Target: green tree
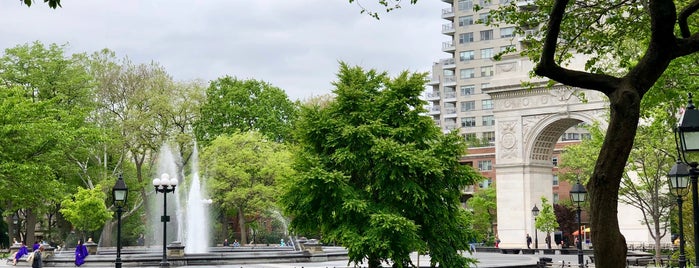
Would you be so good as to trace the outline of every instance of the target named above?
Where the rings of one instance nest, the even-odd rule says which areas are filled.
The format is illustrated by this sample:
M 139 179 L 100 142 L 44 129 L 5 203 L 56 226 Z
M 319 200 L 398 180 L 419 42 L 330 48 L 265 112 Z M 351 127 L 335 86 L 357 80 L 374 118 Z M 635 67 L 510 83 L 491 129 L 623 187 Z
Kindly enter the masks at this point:
M 667 135 L 666 124 L 659 113 L 655 121 L 651 121 L 638 127 L 636 139 L 623 175 L 619 192 L 619 202 L 632 206 L 639 210 L 643 216 L 642 221 L 649 230 L 649 235 L 655 240 L 656 258 L 659 262 L 661 255 L 661 239 L 667 235 L 670 212 L 675 203 L 667 194 L 667 174 L 675 160 L 673 135 Z M 574 181 L 579 175 L 583 178 L 588 177 L 592 172 L 595 160 L 595 152 L 599 151 L 604 139 L 604 133 L 595 125 L 590 128 L 591 139 L 584 141 L 577 145 L 567 146 L 561 157 L 561 163 L 559 167 L 563 170 L 575 170 L 576 172 L 565 173 L 562 177 L 569 181 Z
M 58 7 L 62 7 L 60 3 L 62 1 L 60 0 L 43 0 L 43 2 L 48 4 L 48 6 L 54 9 L 55 9 Z M 19 1 L 23 1 L 24 4 L 28 6 L 28 7 L 32 5 L 34 1 L 32 0 L 21 0 Z
M 432 265 L 447 267 L 464 267 L 475 261 L 461 255 L 461 251 L 469 249 L 468 242 L 475 237 L 468 214 L 460 205 L 461 189 L 472 184 L 479 175 L 471 168 L 460 164 L 458 160 L 466 149 L 464 140 L 455 133 L 444 135 L 424 113 L 423 102 L 420 97 L 427 75 L 404 72 L 394 78 L 374 70 L 367 71 L 341 63 L 335 90 L 336 99 L 326 105 L 309 105 L 303 109 L 295 137 L 300 144 L 295 163 L 298 173 L 287 185 L 281 201 L 290 216 L 292 229 L 300 233 L 313 233 L 319 230 L 324 241 L 334 241 L 347 248 L 350 262 L 361 263 L 367 259 L 369 267 L 379 267 L 382 261 L 392 261 L 396 267 L 407 267 L 410 263 L 410 252 L 430 253 Z
M 198 140 L 204 145 L 220 135 L 253 130 L 258 131 L 271 140 L 278 141 L 289 141 L 293 123 L 297 117 L 298 111 L 298 103 L 290 101 L 284 91 L 266 82 L 255 80 L 241 80 L 227 76 L 211 82 L 206 92 L 207 97 L 201 108 L 201 118 L 195 126 L 195 132 Z
M 107 208 L 104 201 L 107 197 L 102 188 L 98 186 L 93 189 L 87 189 L 80 187 L 76 193 L 65 198 L 62 202 L 60 211 L 65 218 L 67 220 L 78 230 L 85 232 L 91 232 L 100 229 L 107 221 L 111 219 L 113 212 Z
M 474 193 L 473 197 L 469 198 L 467 201 L 467 205 L 471 210 L 473 219 L 472 226 L 473 229 L 477 235 L 477 241 L 481 241 L 487 238 L 491 238 L 495 233 L 495 226 L 497 215 L 496 189 L 494 183 L 492 186 L 484 189 L 480 189 Z
M 598 91 L 609 97 L 610 118 L 604 141 L 595 163 L 593 172 L 586 186 L 589 194 L 591 225 L 596 231 L 592 233 L 592 239 L 596 242 L 594 249 L 597 265 L 612 268 L 625 266 L 627 248 L 625 239 L 620 231 L 616 211 L 619 200 L 618 195 L 641 115 L 641 107 L 649 104 L 643 100 L 654 85 L 674 62 L 682 62 L 684 57 L 696 59 L 699 37 L 697 33 L 695 13 L 699 10 L 697 1 L 671 0 L 654 0 L 640 3 L 636 1 L 601 1 L 535 0 L 526 2 L 527 6 L 522 6 L 520 1 L 511 1 L 498 10 L 489 10 L 493 26 L 502 23 L 516 26 L 515 32 L 523 36 L 522 55 L 528 55 L 535 63 L 534 74 L 570 86 Z M 669 83 L 670 87 L 662 87 L 662 91 L 682 91 L 684 87 L 696 88 L 697 76 L 683 79 L 670 78 L 665 81 L 691 81 L 687 84 Z M 586 58 L 585 71 L 568 67 L 569 59 L 582 57 Z M 398 2 L 378 0 L 389 11 L 398 6 Z M 669 102 L 669 99 L 657 99 L 652 98 L 650 103 Z M 538 30 L 539 34 L 524 35 L 524 30 Z M 687 67 L 695 68 L 696 64 Z
M 548 249 L 551 249 L 551 233 L 557 230 L 559 226 L 556 216 L 554 212 L 552 204 L 550 204 L 546 198 L 542 196 L 541 199 L 542 207 L 538 215 L 535 220 L 535 228 L 546 233 L 547 241 L 548 241 L 547 246 Z
M 246 224 L 252 222 L 272 209 L 280 194 L 279 187 L 279 181 L 293 173 L 291 166 L 291 154 L 283 144 L 267 140 L 261 133 L 253 131 L 220 136 L 215 139 L 203 150 L 201 158 L 202 169 L 212 191 L 212 197 L 224 210 L 233 212 L 238 217 L 241 234 L 241 244 L 247 244 L 247 231 Z

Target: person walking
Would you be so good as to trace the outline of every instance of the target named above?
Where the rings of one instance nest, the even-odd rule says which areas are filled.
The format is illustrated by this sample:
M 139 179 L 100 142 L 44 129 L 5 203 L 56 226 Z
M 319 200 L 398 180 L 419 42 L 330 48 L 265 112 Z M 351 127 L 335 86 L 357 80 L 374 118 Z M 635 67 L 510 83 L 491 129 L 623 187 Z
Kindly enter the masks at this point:
M 528 250 L 529 249 L 531 249 L 532 239 L 531 237 L 527 232 L 526 237 L 526 241 Z
M 22 241 L 20 249 L 15 253 L 13 260 L 13 266 L 15 266 L 19 259 L 24 255 L 29 254 L 28 249 L 25 243 L 25 241 Z
M 38 249 L 33 252 L 32 267 L 33 268 L 42 268 L 43 266 L 42 256 L 44 249 L 45 246 L 42 244 L 40 245 L 39 245 Z

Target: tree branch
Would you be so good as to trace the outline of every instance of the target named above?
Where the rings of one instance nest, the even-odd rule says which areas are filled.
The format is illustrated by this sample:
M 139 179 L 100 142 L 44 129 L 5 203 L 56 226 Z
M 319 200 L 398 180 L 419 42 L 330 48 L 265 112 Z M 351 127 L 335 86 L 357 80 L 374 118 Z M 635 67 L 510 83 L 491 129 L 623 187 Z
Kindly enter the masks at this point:
M 687 6 L 681 10 L 678 18 L 678 22 L 681 32 L 683 38 L 687 38 L 690 37 L 691 33 L 689 29 L 687 21 L 689 16 L 696 12 L 699 8 L 699 0 L 694 0 Z
M 597 90 L 609 96 L 619 83 L 620 79 L 615 77 L 603 74 L 595 74 L 567 69 L 562 67 L 556 63 L 554 57 L 559 36 L 564 13 L 570 0 L 556 0 L 554 4 L 551 12 L 547 30 L 542 49 L 542 55 L 535 69 L 535 73 L 540 76 L 544 76 L 552 79 L 558 82 L 571 86 L 595 90 Z

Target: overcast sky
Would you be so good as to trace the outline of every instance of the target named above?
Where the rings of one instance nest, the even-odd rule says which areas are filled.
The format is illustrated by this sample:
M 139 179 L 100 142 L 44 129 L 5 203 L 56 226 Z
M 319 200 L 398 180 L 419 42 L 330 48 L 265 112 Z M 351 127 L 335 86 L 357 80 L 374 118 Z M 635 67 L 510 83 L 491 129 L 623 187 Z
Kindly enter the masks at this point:
M 447 22 L 441 19 L 441 9 L 449 7 L 446 3 L 436 0 L 421 0 L 414 6 L 403 0 L 403 8 L 383 15 L 379 21 L 359 12 L 361 8 L 344 0 L 92 0 L 63 0 L 62 7 L 54 10 L 39 0 L 30 8 L 23 5 L 20 0 L 1 0 L 0 6 L 0 47 L 4 49 L 39 40 L 44 43 L 68 44 L 68 53 L 92 52 L 107 48 L 117 52 L 119 58 L 127 56 L 137 63 L 158 62 L 177 80 L 203 79 L 207 81 L 228 75 L 244 79 L 252 78 L 266 81 L 286 91 L 292 100 L 330 93 L 338 68 L 338 61 L 395 74 L 403 70 L 416 71 L 430 71 L 432 63 L 447 56 L 441 49 L 441 43 L 448 38 L 441 34 L 441 25 Z M 360 0 L 364 6 L 374 6 L 378 0 Z

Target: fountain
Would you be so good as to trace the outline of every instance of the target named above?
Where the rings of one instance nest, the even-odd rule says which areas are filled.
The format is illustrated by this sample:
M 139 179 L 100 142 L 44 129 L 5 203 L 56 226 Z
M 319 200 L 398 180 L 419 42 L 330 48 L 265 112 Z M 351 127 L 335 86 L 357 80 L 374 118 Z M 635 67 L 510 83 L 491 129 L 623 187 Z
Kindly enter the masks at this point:
M 200 181 L 198 170 L 198 150 L 195 146 L 191 160 L 191 182 L 187 199 L 185 224 L 186 228 L 186 232 L 184 233 L 185 253 L 204 253 L 208 252 L 208 247 L 210 242 L 209 235 L 210 231 L 205 227 L 209 227 L 208 213 L 208 209 L 207 205 L 211 203 L 211 199 L 204 199 L 202 192 L 202 185 Z

